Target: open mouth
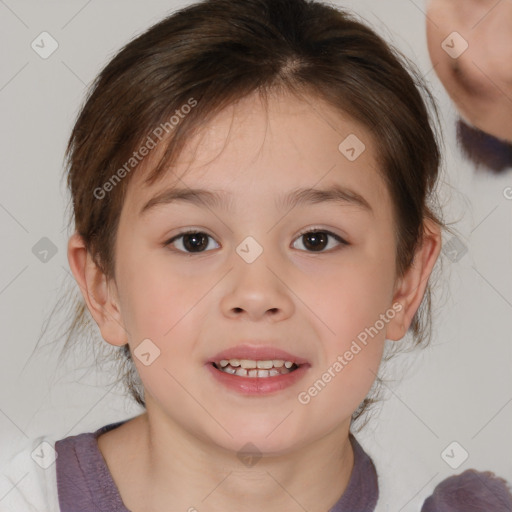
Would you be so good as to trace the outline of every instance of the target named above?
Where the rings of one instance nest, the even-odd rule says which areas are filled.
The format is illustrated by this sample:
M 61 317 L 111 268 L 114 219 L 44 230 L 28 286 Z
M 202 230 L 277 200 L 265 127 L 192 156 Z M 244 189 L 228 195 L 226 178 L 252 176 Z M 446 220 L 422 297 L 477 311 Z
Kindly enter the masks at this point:
M 293 372 L 301 366 L 291 361 L 279 360 L 247 360 L 235 359 L 225 360 L 226 359 L 210 363 L 213 367 L 222 372 L 237 376 L 248 378 L 265 378 L 274 377 L 287 374 Z

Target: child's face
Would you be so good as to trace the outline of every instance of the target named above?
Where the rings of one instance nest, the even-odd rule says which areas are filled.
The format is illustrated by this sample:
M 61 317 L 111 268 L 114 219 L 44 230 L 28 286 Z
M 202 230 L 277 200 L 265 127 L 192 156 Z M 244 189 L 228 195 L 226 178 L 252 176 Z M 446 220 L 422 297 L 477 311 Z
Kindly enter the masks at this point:
M 395 234 L 390 195 L 377 169 L 374 146 L 367 131 L 350 119 L 341 117 L 325 104 L 311 97 L 306 104 L 289 96 L 270 101 L 268 117 L 255 95 L 222 112 L 182 154 L 177 167 L 149 189 L 142 186 L 144 171 L 134 176 L 123 207 L 116 244 L 116 295 L 132 351 L 147 338 L 161 351 L 157 358 L 152 344 L 146 346 L 148 366 L 133 357 L 145 388 L 148 418 L 234 451 L 250 441 L 262 451 L 284 452 L 329 434 L 347 436 L 351 415 L 369 391 L 378 370 L 387 330 L 394 324 Z M 253 395 L 223 384 L 209 365 L 216 354 L 241 344 L 276 347 L 308 362 L 300 378 L 284 389 Z M 292 207 L 279 201 L 297 188 L 330 189 L 334 187 L 348 189 L 363 197 L 370 207 L 351 201 L 305 202 Z M 172 187 L 220 192 L 227 198 L 217 205 L 183 201 L 158 205 L 139 213 L 148 200 Z M 353 162 L 358 150 L 342 153 L 338 147 L 352 133 L 367 147 Z M 350 243 L 344 246 L 331 235 L 325 239 L 300 236 L 302 230 L 333 233 Z M 189 228 L 206 238 L 183 237 L 165 247 L 164 243 Z M 322 384 L 318 393 L 308 391 L 319 378 Z M 249 377 L 231 377 L 247 383 Z

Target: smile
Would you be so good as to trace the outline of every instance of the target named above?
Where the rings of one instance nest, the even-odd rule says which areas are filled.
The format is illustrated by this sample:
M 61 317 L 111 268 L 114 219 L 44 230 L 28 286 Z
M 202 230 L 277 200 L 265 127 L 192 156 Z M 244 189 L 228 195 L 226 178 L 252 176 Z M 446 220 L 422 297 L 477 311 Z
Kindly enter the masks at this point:
M 229 374 L 247 378 L 267 378 L 287 374 L 296 370 L 299 366 L 291 361 L 277 360 L 258 360 L 236 359 L 224 359 L 212 364 L 219 370 Z
M 284 361 L 282 366 L 274 367 L 274 360 L 261 361 L 245 360 L 240 360 L 240 366 L 231 366 L 229 360 L 221 360 L 217 362 L 211 362 L 205 365 L 213 379 L 214 386 L 220 385 L 223 388 L 242 395 L 263 396 L 271 395 L 292 387 L 298 383 L 307 373 L 311 365 L 307 363 L 298 365 L 293 362 L 288 369 L 286 363 L 290 361 Z M 257 363 L 265 363 L 268 365 L 272 361 L 272 368 L 259 368 Z M 251 365 L 251 367 L 243 368 L 242 361 L 244 361 L 244 365 Z M 279 366 L 281 360 L 276 360 Z

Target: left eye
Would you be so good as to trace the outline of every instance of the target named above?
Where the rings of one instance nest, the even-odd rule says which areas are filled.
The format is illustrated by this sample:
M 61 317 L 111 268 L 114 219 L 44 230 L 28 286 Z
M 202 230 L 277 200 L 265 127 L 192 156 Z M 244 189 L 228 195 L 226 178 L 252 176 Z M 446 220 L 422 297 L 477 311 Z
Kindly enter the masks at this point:
M 323 252 L 327 244 L 328 246 L 328 239 L 331 238 L 335 239 L 337 243 L 344 245 L 349 245 L 346 241 L 337 235 L 329 231 L 321 230 L 310 230 L 312 231 L 307 231 L 300 234 L 297 240 L 306 240 L 306 244 L 303 244 L 309 252 Z

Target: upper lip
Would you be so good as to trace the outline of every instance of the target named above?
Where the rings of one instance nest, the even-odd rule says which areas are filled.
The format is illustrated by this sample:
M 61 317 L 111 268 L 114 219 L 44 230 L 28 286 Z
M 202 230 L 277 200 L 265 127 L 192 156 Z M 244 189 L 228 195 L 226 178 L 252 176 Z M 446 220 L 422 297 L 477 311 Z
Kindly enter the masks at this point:
M 290 353 L 271 345 L 261 345 L 247 344 L 245 343 L 229 348 L 218 353 L 208 360 L 208 363 L 218 362 L 221 360 L 237 359 L 256 360 L 279 360 L 290 361 L 298 365 L 309 363 L 306 359 Z

